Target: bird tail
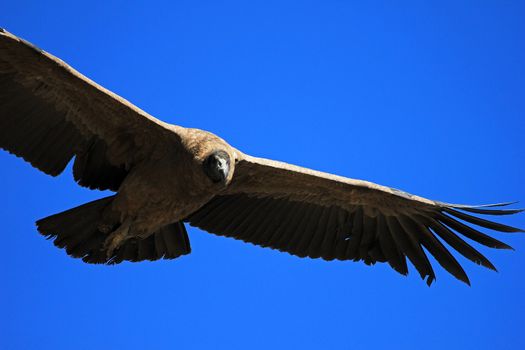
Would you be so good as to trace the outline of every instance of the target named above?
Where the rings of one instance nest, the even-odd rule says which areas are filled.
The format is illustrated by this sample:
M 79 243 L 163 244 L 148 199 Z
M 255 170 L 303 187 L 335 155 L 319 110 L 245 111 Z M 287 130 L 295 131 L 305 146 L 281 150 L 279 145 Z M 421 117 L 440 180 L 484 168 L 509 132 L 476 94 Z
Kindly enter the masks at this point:
M 107 256 L 107 251 L 104 247 L 104 243 L 109 234 L 121 224 L 117 219 L 111 222 L 109 230 L 101 231 L 101 224 L 107 225 L 107 218 L 104 214 L 106 209 L 116 196 L 111 196 L 90 202 L 57 214 L 36 221 L 38 231 L 49 239 L 53 239 L 54 246 L 65 249 L 68 255 L 77 258 L 82 258 L 83 262 L 103 264 L 112 264 L 119 263 L 125 260 L 134 261 L 165 259 L 172 259 L 190 253 L 191 249 L 185 227 L 181 221 L 163 227 L 146 238 L 142 239 L 133 238 L 125 242 L 122 246 L 115 250 L 112 256 Z
M 101 258 L 105 253 L 101 251 L 108 234 L 100 231 L 99 226 L 102 221 L 102 215 L 106 207 L 110 205 L 115 196 L 110 196 L 84 204 L 60 213 L 38 220 L 36 223 L 38 231 L 49 239 L 53 239 L 55 246 L 66 249 L 67 254 L 77 258 L 83 258 L 100 252 Z

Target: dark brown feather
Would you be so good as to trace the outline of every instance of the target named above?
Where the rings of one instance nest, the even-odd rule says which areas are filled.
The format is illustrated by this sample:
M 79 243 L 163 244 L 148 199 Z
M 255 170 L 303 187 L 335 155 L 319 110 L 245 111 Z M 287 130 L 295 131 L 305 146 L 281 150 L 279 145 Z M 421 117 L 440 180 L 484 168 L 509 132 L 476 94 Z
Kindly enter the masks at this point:
M 380 246 L 386 257 L 391 267 L 403 275 L 408 275 L 408 270 L 405 255 L 401 253 L 401 249 L 396 243 L 393 239 L 390 229 L 387 225 L 386 218 L 382 215 L 378 216 L 377 231 Z
M 420 217 L 420 219 L 430 223 L 427 225 L 440 237 L 449 245 L 462 255 L 470 260 L 475 263 L 486 267 L 492 270 L 496 271 L 495 267 L 488 259 L 467 243 L 463 240 L 447 227 L 436 220 L 432 219 L 424 218 Z
M 521 229 L 513 227 L 490 221 L 460 212 L 456 210 L 450 208 L 446 208 L 442 209 L 447 213 L 456 217 L 460 219 L 479 226 L 493 230 L 503 232 L 524 232 Z
M 0 147 L 24 159 L 40 170 L 52 176 L 58 176 L 76 154 L 74 177 L 80 185 L 90 188 L 117 190 L 131 166 L 152 155 L 158 144 L 165 142 L 173 146 L 180 145 L 180 136 L 165 128 L 164 124 L 121 98 L 91 81 L 60 60 L 42 50 L 35 50 L 33 45 L 3 30 L 0 34 Z
M 357 205 L 350 211 L 337 206 L 324 206 L 309 202 L 300 202 L 280 197 L 278 198 L 234 194 L 217 196 L 186 220 L 191 224 L 212 233 L 232 237 L 263 246 L 287 252 L 302 257 L 348 260 L 362 260 L 369 265 L 379 262 L 387 262 L 397 271 L 404 275 L 408 273 L 406 256 L 429 285 L 435 280 L 434 270 L 423 248 L 435 257 L 439 264 L 459 280 L 469 284 L 469 279 L 462 267 L 448 250 L 434 235 L 437 235 L 458 252 L 473 261 L 494 270 L 493 265 L 482 255 L 447 228 L 445 224 L 470 238 L 475 238 L 484 243 L 492 243 L 492 239 L 436 210 L 423 212 L 413 215 L 402 214 L 385 216 L 379 211 L 365 213 L 363 207 Z
M 349 243 L 347 249 L 347 258 L 350 259 L 359 260 L 358 255 L 359 249 L 361 242 L 361 238 L 363 234 L 363 208 L 359 205 L 354 212 L 353 221 L 351 227 L 350 236 L 348 237 Z
M 441 222 L 454 230 L 475 241 L 489 247 L 501 249 L 513 249 L 510 246 L 494 238 L 482 233 L 477 230 L 458 221 L 445 214 L 439 213 L 436 218 Z

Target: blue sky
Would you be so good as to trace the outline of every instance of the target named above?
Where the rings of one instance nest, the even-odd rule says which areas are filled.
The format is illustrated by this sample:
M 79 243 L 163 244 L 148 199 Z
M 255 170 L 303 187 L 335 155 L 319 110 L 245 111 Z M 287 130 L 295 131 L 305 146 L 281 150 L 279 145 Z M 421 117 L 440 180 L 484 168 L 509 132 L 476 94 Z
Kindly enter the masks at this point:
M 12 1 L 1 6 L 0 25 L 59 57 L 89 77 L 165 121 L 212 131 L 247 153 L 392 186 L 427 197 L 451 202 L 486 203 L 525 199 L 525 40 L 525 4 L 518 1 L 456 1 L 414 2 L 282 1 L 197 1 L 131 2 Z M 524 349 L 525 299 L 525 235 L 497 234 L 499 238 L 516 248 L 516 252 L 481 249 L 501 272 L 495 273 L 459 258 L 473 282 L 470 289 L 437 267 L 437 282 L 429 289 L 413 269 L 407 278 L 380 264 L 369 268 L 362 263 L 321 261 L 298 258 L 189 228 L 193 253 L 178 260 L 96 267 L 71 258 L 35 232 L 35 220 L 106 195 L 76 186 L 68 169 L 61 177 L 51 178 L 5 152 L 0 152 L 0 178 L 2 253 L 0 257 L 0 349 L 280 349 L 420 349 Z M 525 215 L 504 219 L 507 224 L 525 227 Z

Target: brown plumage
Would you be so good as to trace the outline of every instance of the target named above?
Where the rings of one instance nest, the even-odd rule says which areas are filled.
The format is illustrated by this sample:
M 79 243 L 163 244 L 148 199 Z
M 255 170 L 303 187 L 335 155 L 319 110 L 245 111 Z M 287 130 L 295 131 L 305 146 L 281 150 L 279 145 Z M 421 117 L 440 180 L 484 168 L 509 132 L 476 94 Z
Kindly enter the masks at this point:
M 387 262 L 398 272 L 407 275 L 407 257 L 429 285 L 436 277 L 427 256 L 428 251 L 449 273 L 469 284 L 468 277 L 446 245 L 476 263 L 495 270 L 491 262 L 464 240 L 463 236 L 488 247 L 509 249 L 507 245 L 475 229 L 471 225 L 502 232 L 516 232 L 522 230 L 479 218 L 473 214 L 498 215 L 514 214 L 522 210 L 498 208 L 509 203 L 480 206 L 455 205 L 426 199 L 365 181 L 351 179 L 246 155 L 211 133 L 168 124 L 154 118 L 125 100 L 91 81 L 54 56 L 5 31 L 0 29 L 0 147 L 24 159 L 47 174 L 57 177 L 74 157 L 73 174 L 79 185 L 93 189 L 110 189 L 116 194 L 37 221 L 38 230 L 70 255 L 91 263 L 112 263 L 175 258 L 190 252 L 189 240 L 184 226 L 186 222 L 209 232 L 280 250 L 301 257 L 362 261 L 368 264 Z

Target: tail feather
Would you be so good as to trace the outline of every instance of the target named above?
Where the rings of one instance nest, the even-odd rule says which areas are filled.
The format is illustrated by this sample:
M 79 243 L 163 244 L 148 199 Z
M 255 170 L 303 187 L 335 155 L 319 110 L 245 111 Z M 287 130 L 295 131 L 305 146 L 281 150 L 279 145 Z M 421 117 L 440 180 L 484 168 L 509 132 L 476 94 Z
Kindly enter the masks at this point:
M 102 221 L 104 209 L 112 202 L 115 196 L 111 196 L 97 200 L 40 220 L 36 223 L 38 231 L 49 239 L 52 239 L 56 247 L 64 248 L 69 256 L 80 258 L 87 263 L 110 264 L 116 264 L 125 260 L 135 262 L 145 260 L 173 259 L 191 252 L 188 238 L 183 222 L 177 222 L 166 226 L 144 239 L 132 239 L 126 242 L 114 252 L 113 256 L 108 257 L 104 247 L 104 243 L 109 234 L 100 231 L 99 226 Z
M 116 250 L 115 255 L 109 263 L 119 263 L 125 260 L 136 262 L 146 260 L 170 259 L 174 259 L 182 255 L 190 254 L 191 250 L 189 239 L 183 222 L 177 222 L 163 227 L 148 237 L 141 240 L 135 239 L 125 244 Z
M 45 218 L 40 220 L 36 223 L 38 231 L 49 239 L 52 239 L 55 246 L 66 249 L 67 254 L 76 258 L 82 258 L 90 253 L 94 249 L 87 248 L 101 248 L 107 235 L 99 231 L 98 226 L 101 221 L 103 210 L 113 201 L 114 195 L 94 201 Z M 95 244 L 86 245 L 86 242 L 95 242 Z

